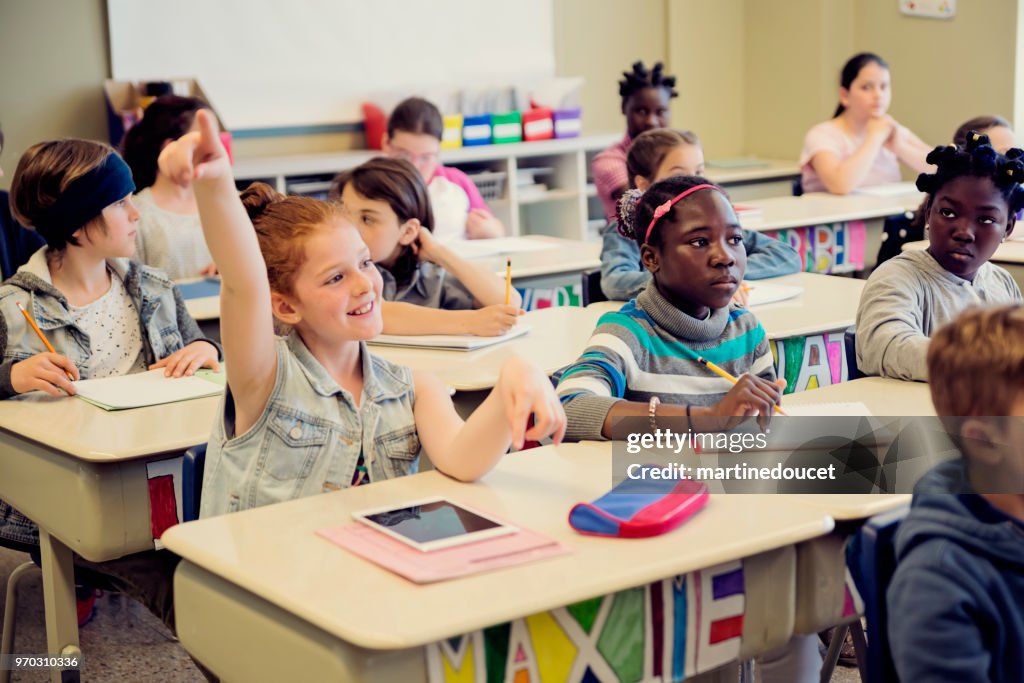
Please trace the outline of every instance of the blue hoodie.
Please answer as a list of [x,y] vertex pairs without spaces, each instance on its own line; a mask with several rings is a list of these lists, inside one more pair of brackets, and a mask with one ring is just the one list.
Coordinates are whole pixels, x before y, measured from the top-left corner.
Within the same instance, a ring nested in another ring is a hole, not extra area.
[[896,536],[897,569],[887,594],[889,615],[888,632],[894,661],[900,680],[906,683],[954,682],[1024,683],[1024,524],[1008,516],[971,491],[962,458],[936,466],[916,485],[912,508]]

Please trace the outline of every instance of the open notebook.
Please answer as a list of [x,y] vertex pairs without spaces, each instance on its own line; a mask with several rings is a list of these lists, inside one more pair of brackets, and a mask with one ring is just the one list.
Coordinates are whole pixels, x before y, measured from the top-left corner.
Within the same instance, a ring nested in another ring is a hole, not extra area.
[[745,283],[749,289],[748,307],[752,307],[786,300],[798,297],[804,293],[804,287],[797,285],[786,285],[760,281]]
[[217,373],[207,370],[200,370],[194,377],[171,378],[165,377],[163,367],[151,371],[101,379],[80,380],[74,383],[79,398],[108,411],[127,409],[170,403],[217,395],[224,391],[225,377],[223,372]]
[[494,345],[525,335],[530,331],[530,326],[525,324],[518,324],[504,335],[490,337],[486,336],[464,335],[380,335],[367,343],[373,345],[411,347],[469,351]]

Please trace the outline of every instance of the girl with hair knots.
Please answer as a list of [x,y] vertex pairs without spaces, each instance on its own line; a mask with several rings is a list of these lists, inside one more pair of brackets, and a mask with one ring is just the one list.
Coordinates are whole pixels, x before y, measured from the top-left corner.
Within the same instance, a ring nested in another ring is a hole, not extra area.
[[[692,132],[669,129],[657,129],[642,133],[631,144],[627,158],[627,167],[630,187],[643,191],[655,183],[673,176],[684,175],[695,176],[703,173],[704,165],[703,151],[696,135]],[[602,231],[603,243],[601,258],[601,289],[610,300],[630,300],[642,292],[651,278],[651,273],[641,265],[640,248],[635,239],[622,233],[618,222],[612,222]],[[742,230],[744,251],[747,259],[746,278],[752,280],[779,276],[797,272],[801,265],[799,255],[788,245],[753,231]],[[735,297],[738,303],[746,303],[746,291],[743,287],[737,289]]]
[[[160,157],[161,170],[178,183],[194,184],[204,232],[222,275],[222,330],[228,377],[222,418],[218,419],[209,440],[200,515],[206,517],[415,473],[421,449],[426,450],[437,469],[459,480],[473,480],[487,472],[512,444],[521,448],[524,438],[561,440],[566,419],[547,377],[520,358],[507,360],[493,391],[465,422],[457,415],[445,386],[433,376],[374,357],[364,343],[381,332],[382,279],[359,232],[337,205],[303,197],[285,197],[256,182],[238,197],[225,150],[218,139],[215,120],[205,111],[197,113],[198,129],[167,146]],[[285,338],[274,337],[273,319],[292,328]],[[535,426],[526,428],[532,412]]]
[[929,170],[925,158],[929,147],[910,131],[887,114],[891,101],[891,79],[888,65],[880,56],[870,53],[860,53],[847,61],[841,72],[838,106],[831,120],[816,125],[807,133],[799,161],[802,171],[802,187],[805,192],[827,191],[836,194],[846,194],[862,187],[900,181],[900,162],[919,173]]
[[[611,439],[615,419],[629,416],[702,417],[759,416],[764,424],[781,398],[785,380],[777,380],[766,334],[753,314],[730,303],[744,275],[746,261],[743,234],[729,200],[720,188],[699,177],[675,176],[653,184],[646,192],[631,191],[620,200],[620,223],[624,233],[638,243],[641,261],[652,277],[642,292],[619,311],[603,315],[583,354],[562,376],[557,389],[568,418],[567,439]],[[735,386],[699,362],[698,356],[713,362],[740,379]]]
[[167,95],[156,98],[145,110],[142,120],[129,130],[122,144],[125,161],[130,167],[138,191],[133,200],[140,214],[136,239],[136,258],[141,262],[160,269],[175,280],[217,273],[204,240],[192,187],[179,187],[159,171],[157,162],[160,152],[165,145],[191,130],[196,112],[207,107],[206,103],[196,98]]
[[504,283],[490,271],[468,262],[438,240],[433,234],[434,216],[428,191],[423,179],[409,161],[376,157],[354,169],[342,172],[334,180],[331,196],[340,202],[342,209],[358,229],[384,282],[383,297],[384,332],[388,334],[472,334],[482,336],[497,336],[513,328],[520,313],[520,295],[513,288],[507,305],[505,301]]
[[623,79],[619,81],[619,94],[621,98],[621,110],[626,119],[627,130],[623,139],[595,156],[592,162],[592,173],[599,198],[604,208],[608,222],[616,221],[616,202],[630,186],[626,164],[627,152],[633,140],[643,132],[659,128],[664,128],[669,125],[670,101],[679,95],[675,89],[676,77],[663,73],[663,64],[659,61],[650,70],[639,61],[633,64],[631,71],[623,72]]
[[1014,279],[1003,269],[988,262],[999,245],[1013,232],[1018,211],[1024,208],[1024,191],[1019,184],[1024,176],[1024,151],[1011,147],[1004,156],[993,149],[986,135],[971,131],[964,146],[936,147],[927,157],[927,163],[936,165],[936,173],[919,175],[916,187],[928,195],[922,209],[929,246],[926,251],[905,251],[876,268],[863,290],[857,317],[856,351],[859,369],[865,373],[910,380],[927,380],[926,354],[931,335],[937,328],[955,319],[968,306],[1021,302],[1021,293]]
[[[135,189],[129,168],[109,146],[91,141],[69,139],[39,143],[29,148],[20,159],[12,184],[14,217],[43,236],[47,242],[0,289],[0,399],[36,390],[55,396],[75,395],[74,380],[115,376],[163,367],[169,376],[191,375],[202,366],[218,369],[219,346],[201,336],[198,326],[188,314],[181,296],[164,273],[129,260],[135,249],[135,233],[139,215],[130,198]],[[109,563],[93,564],[76,557],[75,563],[114,577],[117,587],[142,600],[173,629],[173,612],[169,588],[175,562],[164,553],[145,553]],[[0,500],[0,539],[28,551],[39,545],[37,526]],[[30,313],[56,351],[50,353],[18,308],[19,303]]]

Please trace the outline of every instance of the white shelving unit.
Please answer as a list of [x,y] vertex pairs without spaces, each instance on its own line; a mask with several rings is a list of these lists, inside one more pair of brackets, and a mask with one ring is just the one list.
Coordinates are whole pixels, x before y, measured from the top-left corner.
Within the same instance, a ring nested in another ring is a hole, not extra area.
[[[590,174],[591,161],[596,154],[621,139],[621,132],[577,138],[470,147],[441,151],[441,163],[456,166],[469,173],[484,173],[493,180],[495,172],[505,176],[504,188],[499,198],[485,197],[490,207],[514,236],[543,235],[583,241],[598,240],[600,228],[607,223]],[[326,196],[332,178],[340,171],[357,166],[381,152],[364,150],[341,153],[242,159],[235,162],[234,173],[241,187],[256,179],[267,182],[285,193]],[[793,161],[763,160],[751,167],[717,168],[710,163],[706,174],[713,180],[726,187],[733,201],[743,201],[790,194],[792,181],[800,175],[799,167]],[[517,181],[521,175],[535,186],[521,190]],[[545,185],[543,193],[537,193],[539,184]]]
[[[621,133],[576,138],[472,147],[441,151],[441,163],[456,166],[469,173],[497,172],[506,174],[501,197],[487,199],[489,205],[513,235],[545,235],[577,240],[595,239],[597,234],[588,228],[589,222],[603,221],[602,210],[589,176],[590,162],[594,155],[620,139]],[[321,195],[326,194],[332,177],[342,170],[358,165],[380,153],[369,150],[343,153],[261,158],[235,161],[234,174],[240,186],[259,179],[286,193]],[[540,194],[533,188],[521,194],[517,181],[519,169],[536,169],[533,180],[544,185],[547,189]]]

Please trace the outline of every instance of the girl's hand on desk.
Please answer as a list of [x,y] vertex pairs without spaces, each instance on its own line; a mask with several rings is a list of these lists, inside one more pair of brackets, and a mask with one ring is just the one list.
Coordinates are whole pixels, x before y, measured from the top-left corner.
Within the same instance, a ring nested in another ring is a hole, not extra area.
[[487,211],[478,208],[469,210],[467,217],[466,228],[467,236],[471,239],[495,238],[504,236],[504,227],[500,220]]
[[204,341],[195,341],[153,364],[149,368],[150,370],[165,367],[165,376],[172,377],[192,376],[200,367],[207,367],[216,372],[220,369],[217,350],[213,345]]
[[[758,423],[763,430],[767,429],[776,405],[780,404],[786,383],[786,379],[778,379],[773,382],[756,376],[745,373],[739,377],[737,382],[721,401],[711,409],[711,414],[721,418],[741,418],[756,416]],[[729,429],[743,420],[727,419],[722,429]]]
[[[550,436],[555,444],[560,443],[565,434],[567,419],[549,378],[536,367],[517,356],[512,356],[504,363],[494,390],[502,399],[512,436],[512,445],[517,450],[523,447],[525,439],[536,441]],[[527,429],[530,414],[535,418],[533,426]]]
[[200,271],[200,276],[214,276],[218,275],[218,270],[216,265],[213,261]]
[[748,303],[750,295],[750,291],[751,287],[745,281],[740,283],[740,285],[737,290],[732,299],[735,304],[745,307]]
[[75,395],[75,391],[68,374],[76,381],[81,377],[73,362],[65,356],[56,353],[44,352],[14,364],[11,369],[11,383],[14,390],[20,394],[36,390],[40,390],[52,396]]
[[231,176],[230,162],[219,137],[216,121],[208,110],[201,110],[196,113],[198,130],[187,134],[167,144],[161,152],[158,161],[159,169],[175,183],[182,186],[188,186],[195,180],[212,180]]
[[514,327],[519,316],[526,313],[517,306],[497,304],[472,311],[468,311],[470,318],[468,333],[478,336],[499,336],[508,332]]

